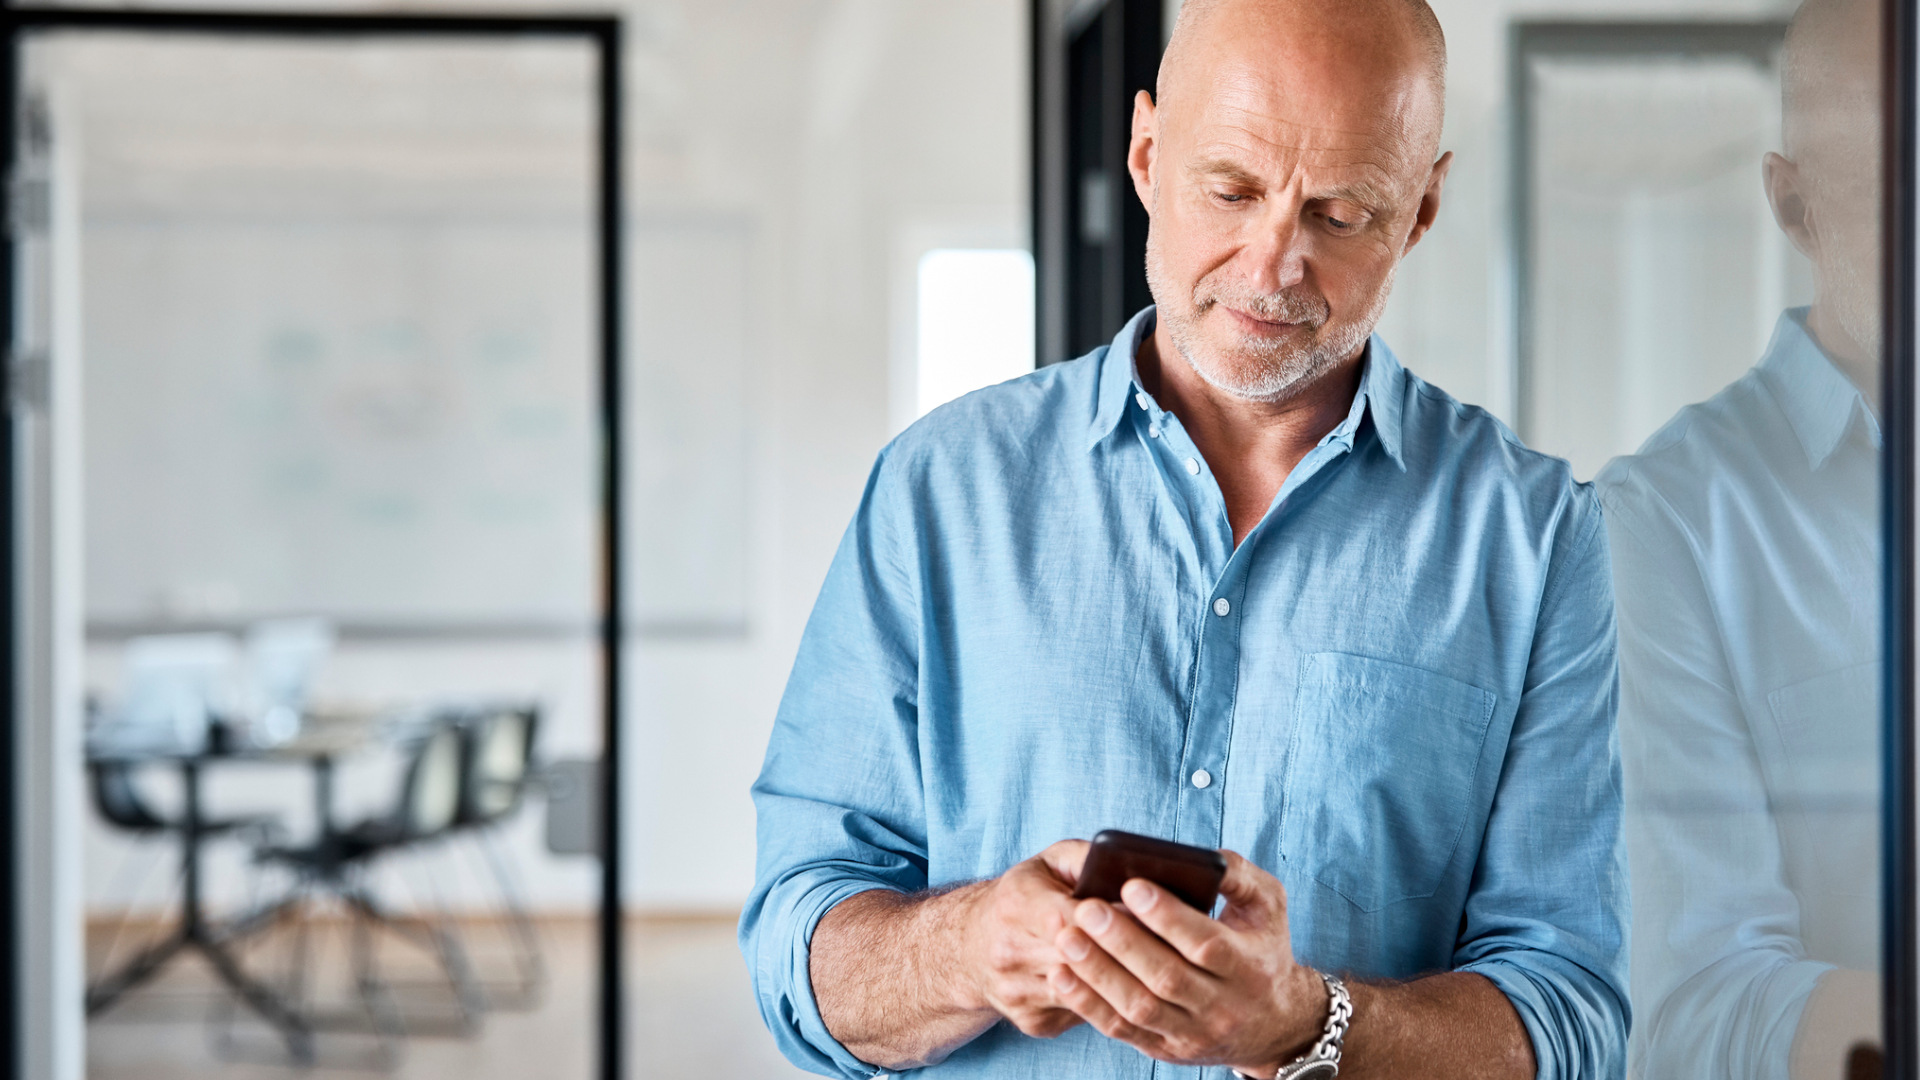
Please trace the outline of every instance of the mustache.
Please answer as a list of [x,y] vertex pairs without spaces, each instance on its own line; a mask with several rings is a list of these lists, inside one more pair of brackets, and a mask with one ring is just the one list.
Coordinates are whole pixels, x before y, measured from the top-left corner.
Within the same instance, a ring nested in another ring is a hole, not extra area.
[[1216,304],[1225,303],[1234,309],[1266,321],[1293,323],[1317,330],[1330,316],[1330,307],[1323,297],[1292,287],[1275,293],[1264,293],[1226,282],[1212,284],[1202,281],[1195,291],[1194,302],[1196,314],[1202,314]]

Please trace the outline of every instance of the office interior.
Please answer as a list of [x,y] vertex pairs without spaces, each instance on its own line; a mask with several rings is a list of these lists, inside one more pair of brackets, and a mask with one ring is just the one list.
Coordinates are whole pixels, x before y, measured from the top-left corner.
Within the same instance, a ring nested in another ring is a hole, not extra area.
[[[621,25],[620,547],[605,550],[597,62],[592,43],[554,34],[394,37],[46,28],[19,37],[14,194],[15,654],[17,1075],[57,1080],[188,1077],[608,1077],[603,965],[620,976],[619,1076],[799,1077],[762,1026],[734,930],[754,876],[753,782],[807,615],[878,450],[941,403],[1105,343],[1148,298],[1139,263],[1146,219],[1121,168],[1132,92],[1147,87],[1180,0],[629,0],[594,8]],[[1797,5],[1783,0],[1432,0],[1449,45],[1445,147],[1456,155],[1439,224],[1401,268],[1378,332],[1411,371],[1499,418],[1586,481],[1755,367],[1787,311],[1814,301],[1814,268],[1775,223],[1760,163],[1781,145],[1781,44]],[[1797,809],[1846,837],[1818,869],[1881,918],[1883,773],[1878,637],[1846,681],[1773,697],[1787,752],[1828,755]],[[1876,921],[1836,945],[1859,978],[1850,1025],[1878,1030],[1884,945]],[[1783,563],[1781,574],[1830,573],[1876,619],[1883,593],[1876,500],[1855,571]],[[606,762],[606,584],[619,565],[619,758]],[[602,906],[600,791],[618,771],[619,910]],[[1629,822],[1659,832],[1676,796],[1628,777]],[[576,5],[517,0],[494,15],[573,15]],[[1880,176],[1874,154],[1859,160],[1861,197],[1877,205]],[[142,952],[197,924],[195,941],[144,964]],[[1713,810],[1767,827],[1779,803]],[[1829,739],[1794,711],[1843,710]],[[624,956],[604,956],[607,917],[621,921]],[[423,17],[469,8],[409,3]]]

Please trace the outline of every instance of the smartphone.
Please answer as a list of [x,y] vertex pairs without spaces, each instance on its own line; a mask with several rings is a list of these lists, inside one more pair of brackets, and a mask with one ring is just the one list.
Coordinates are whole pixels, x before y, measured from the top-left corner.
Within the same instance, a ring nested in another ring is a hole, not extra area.
[[1073,895],[1077,899],[1095,898],[1120,903],[1123,883],[1134,878],[1143,878],[1161,886],[1201,913],[1211,913],[1227,866],[1221,852],[1117,830],[1103,830],[1093,838]]

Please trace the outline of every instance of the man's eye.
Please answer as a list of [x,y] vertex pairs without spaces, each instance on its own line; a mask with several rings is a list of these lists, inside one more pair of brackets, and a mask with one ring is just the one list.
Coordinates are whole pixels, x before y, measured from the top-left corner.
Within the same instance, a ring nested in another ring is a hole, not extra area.
[[1328,215],[1323,215],[1324,219],[1330,227],[1337,231],[1343,231],[1353,228],[1353,223]]
[[1234,193],[1216,192],[1215,197],[1222,202],[1233,204],[1245,201],[1250,197],[1244,194]]

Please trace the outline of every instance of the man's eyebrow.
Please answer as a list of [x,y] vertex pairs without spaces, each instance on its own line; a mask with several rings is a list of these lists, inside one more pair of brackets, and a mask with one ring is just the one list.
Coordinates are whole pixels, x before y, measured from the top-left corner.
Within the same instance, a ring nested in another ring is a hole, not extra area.
[[1370,210],[1379,210],[1391,205],[1393,200],[1384,189],[1369,181],[1361,180],[1343,184],[1315,193],[1311,198],[1316,201],[1340,201],[1351,202]]
[[1265,187],[1264,182],[1252,172],[1229,159],[1221,158],[1210,158],[1188,165],[1187,171],[1190,175],[1216,178],[1252,187]]
[[[1387,190],[1371,180],[1359,179],[1336,185],[1314,193],[1310,198],[1315,201],[1343,201],[1355,203],[1370,210],[1378,210],[1393,205],[1393,199]],[[1217,179],[1250,187],[1265,188],[1266,182],[1243,166],[1227,158],[1209,158],[1189,165],[1186,170],[1191,176]]]

